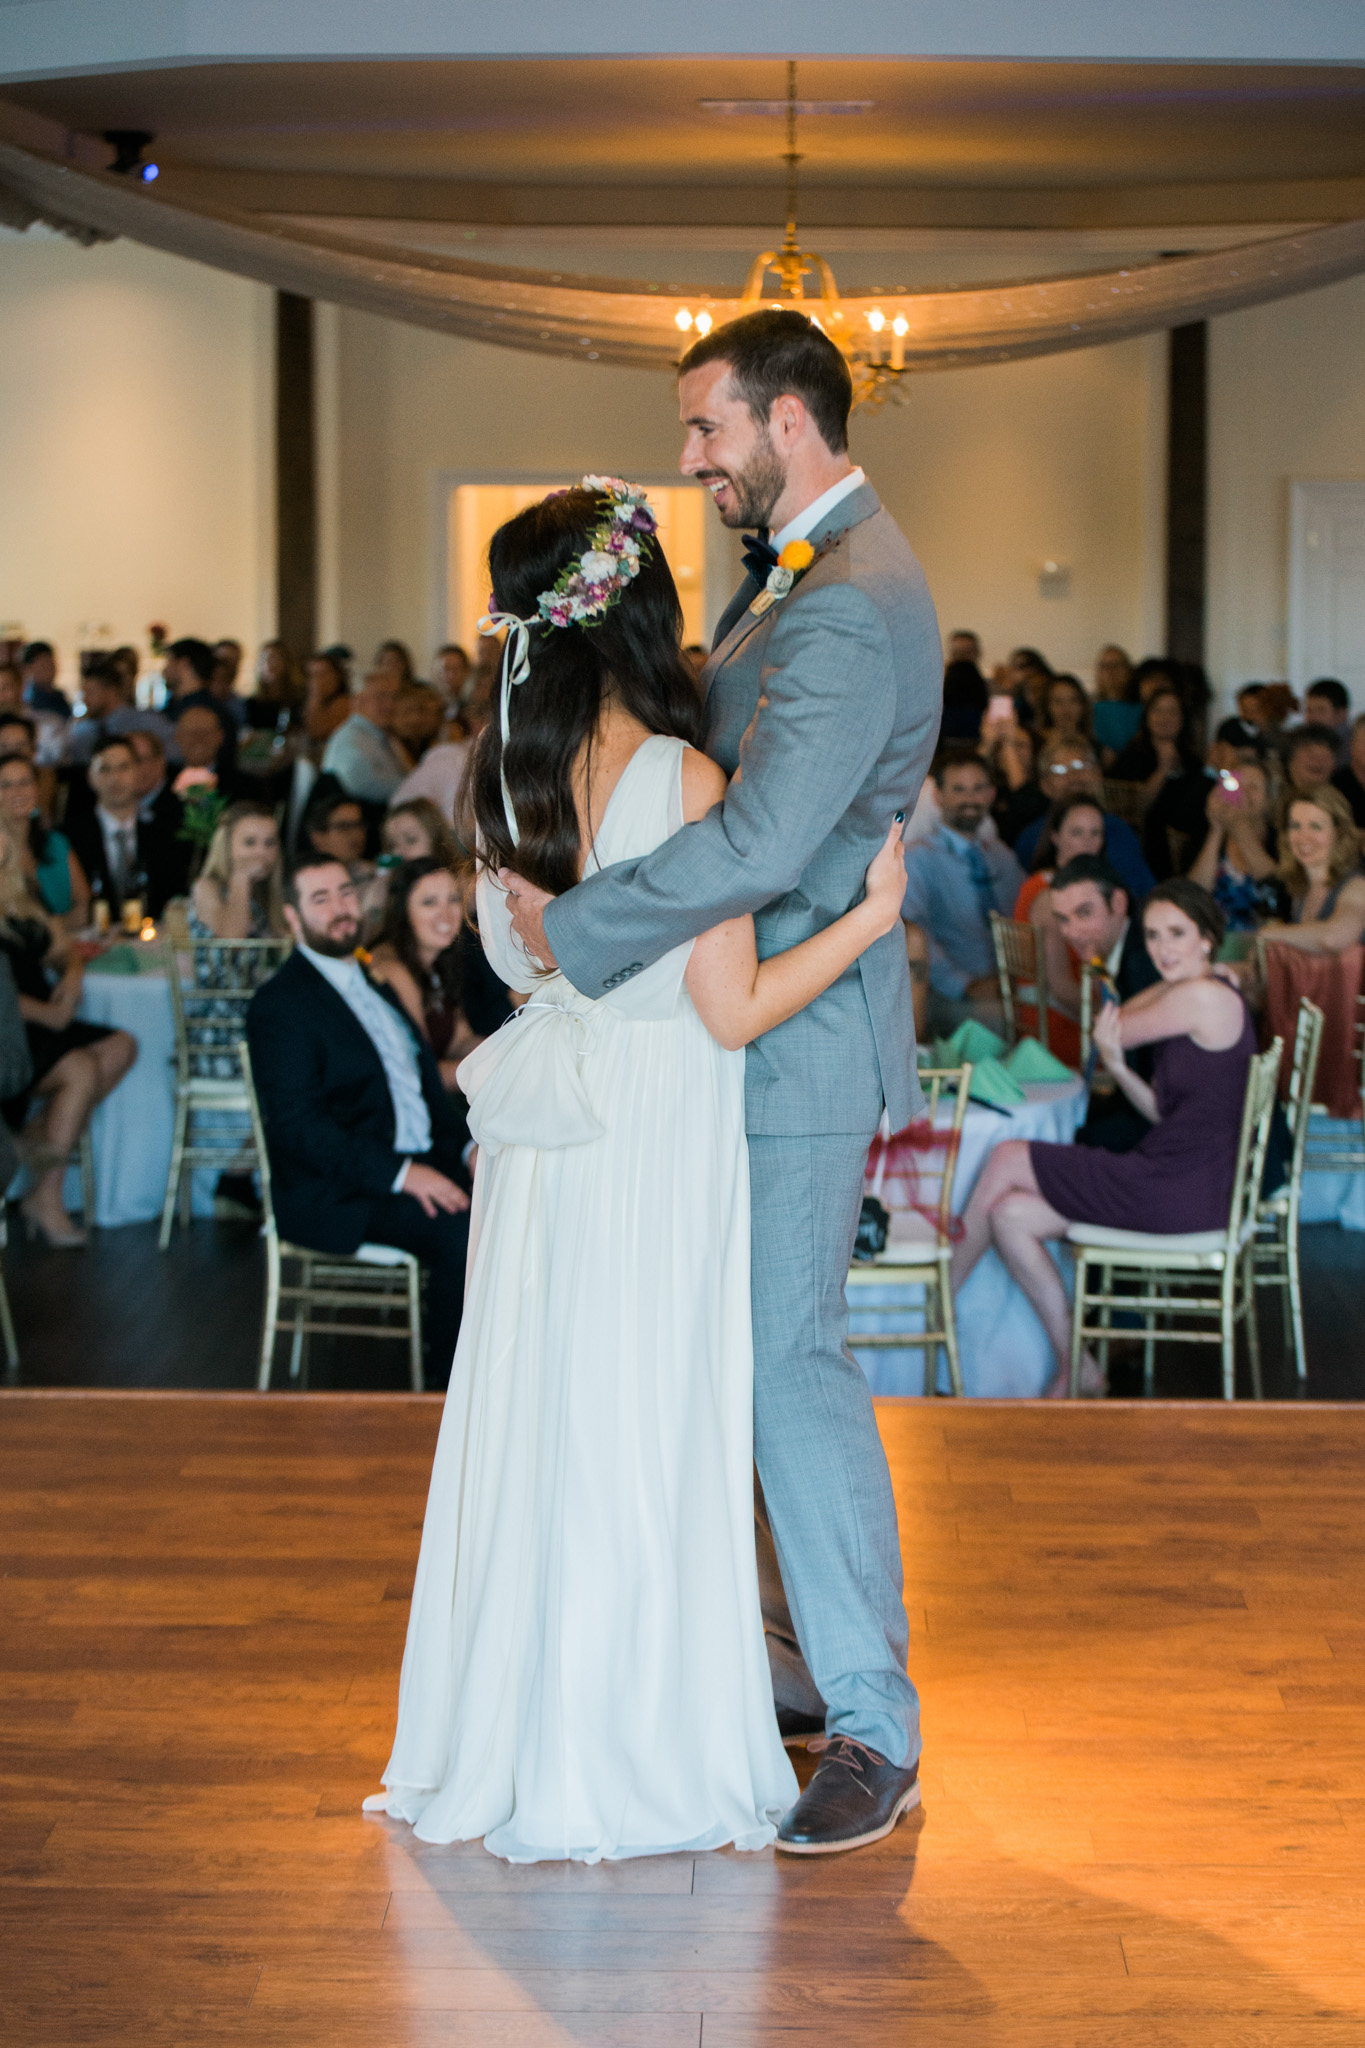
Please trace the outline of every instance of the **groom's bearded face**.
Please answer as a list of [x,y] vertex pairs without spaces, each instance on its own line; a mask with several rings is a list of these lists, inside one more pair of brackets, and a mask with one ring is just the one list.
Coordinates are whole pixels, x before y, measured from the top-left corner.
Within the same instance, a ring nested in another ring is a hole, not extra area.
[[680,384],[681,410],[688,435],[680,468],[709,488],[724,525],[735,529],[770,526],[773,510],[787,485],[786,469],[772,441],[768,424],[756,421],[746,401],[735,392],[725,363],[715,363],[685,375]]

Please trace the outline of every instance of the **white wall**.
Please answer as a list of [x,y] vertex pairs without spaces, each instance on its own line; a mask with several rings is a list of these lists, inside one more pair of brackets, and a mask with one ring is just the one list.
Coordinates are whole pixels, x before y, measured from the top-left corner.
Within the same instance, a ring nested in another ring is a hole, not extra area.
[[[74,655],[83,621],[143,645],[148,622],[256,643],[273,629],[273,490],[270,296],[262,288],[121,242],[88,250],[37,230],[0,238],[0,617]],[[1086,672],[1101,641],[1116,637],[1138,655],[1160,645],[1165,343],[1162,337],[1037,361],[919,378],[905,406],[855,418],[853,446],[924,561],[944,625],[977,627],[993,660],[1019,642],[1037,643],[1057,663]],[[322,310],[322,630],[349,639],[364,660],[387,633],[408,637],[423,660],[443,634],[439,480],[452,472],[483,477],[604,470],[658,480],[674,474],[679,438],[670,380],[653,372],[604,369],[463,343],[348,312]],[[1214,323],[1211,349],[1210,672],[1224,686],[1285,671],[1288,484],[1295,477],[1365,477],[1365,279]],[[1072,569],[1070,597],[1039,597],[1037,568],[1050,557]],[[724,545],[711,558],[726,581]]]
[[0,619],[57,644],[69,678],[77,646],[103,624],[112,638],[145,647],[148,623],[165,622],[174,633],[231,634],[250,644],[269,631],[273,616],[273,486],[270,294],[261,287],[123,242],[86,249],[37,228],[22,236],[0,231]]
[[1283,678],[1288,672],[1288,571],[1290,482],[1295,479],[1365,478],[1365,278],[1225,318],[1212,324],[1210,358],[1210,402],[1209,667],[1229,694],[1245,680]]
[[[1155,644],[1159,630],[1164,411],[1164,342],[1133,342],[1029,363],[921,377],[904,404],[854,416],[852,453],[863,464],[924,562],[945,629],[968,624],[981,631],[991,660],[1021,642],[1038,643],[1055,663],[1088,672],[1099,645],[1115,637],[1139,653]],[[411,640],[422,655],[441,636],[438,477],[455,473],[492,477],[605,471],[645,479],[674,475],[680,442],[672,380],[660,373],[603,368],[489,348],[343,311],[341,319],[340,434],[341,630],[363,659],[387,632]],[[1054,600],[1039,596],[1038,571],[1047,558],[1070,566],[1071,596]]]

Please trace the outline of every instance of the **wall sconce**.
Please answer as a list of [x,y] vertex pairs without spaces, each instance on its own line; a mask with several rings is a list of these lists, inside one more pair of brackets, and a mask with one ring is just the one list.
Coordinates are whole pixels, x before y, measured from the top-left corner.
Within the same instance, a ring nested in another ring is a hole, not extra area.
[[1071,568],[1054,560],[1046,560],[1042,564],[1038,574],[1038,590],[1041,597],[1047,599],[1064,599],[1071,595]]

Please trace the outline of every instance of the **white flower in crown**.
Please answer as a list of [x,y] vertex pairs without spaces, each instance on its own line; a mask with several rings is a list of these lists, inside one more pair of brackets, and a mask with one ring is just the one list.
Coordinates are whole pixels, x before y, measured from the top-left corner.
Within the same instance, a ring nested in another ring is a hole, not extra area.
[[604,551],[590,550],[581,557],[579,567],[583,579],[587,584],[601,585],[617,575],[620,564],[618,556]]

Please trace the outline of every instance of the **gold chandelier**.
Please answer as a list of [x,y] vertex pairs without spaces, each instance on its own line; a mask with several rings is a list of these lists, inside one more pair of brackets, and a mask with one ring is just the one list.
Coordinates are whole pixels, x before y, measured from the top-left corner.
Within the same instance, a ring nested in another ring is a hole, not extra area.
[[[787,168],[786,228],[781,248],[760,253],[751,264],[741,296],[740,312],[750,311],[762,304],[765,279],[770,271],[778,277],[780,298],[804,304],[806,277],[818,278],[820,311],[809,317],[836,344],[849,366],[853,382],[853,406],[879,405],[888,397],[904,397],[905,341],[910,323],[903,312],[890,318],[876,305],[864,314],[869,335],[860,335],[844,311],[832,266],[820,253],[800,248],[797,230],[798,168],[803,156],[797,149],[797,63],[787,62],[786,145],[782,158]],[[708,333],[714,317],[704,309],[695,314],[683,306],[674,318],[681,332]]]

